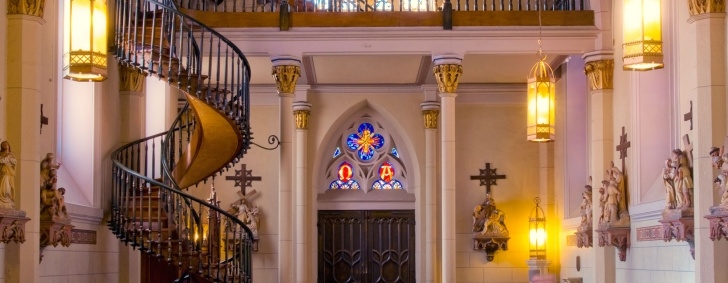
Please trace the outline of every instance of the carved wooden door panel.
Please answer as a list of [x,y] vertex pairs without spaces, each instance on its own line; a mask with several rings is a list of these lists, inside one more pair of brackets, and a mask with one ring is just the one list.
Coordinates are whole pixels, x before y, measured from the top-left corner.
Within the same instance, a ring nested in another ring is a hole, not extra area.
[[355,282],[402,283],[415,282],[414,241],[414,210],[397,210],[395,211],[319,211],[318,223],[319,235],[319,282],[326,283],[351,283]]

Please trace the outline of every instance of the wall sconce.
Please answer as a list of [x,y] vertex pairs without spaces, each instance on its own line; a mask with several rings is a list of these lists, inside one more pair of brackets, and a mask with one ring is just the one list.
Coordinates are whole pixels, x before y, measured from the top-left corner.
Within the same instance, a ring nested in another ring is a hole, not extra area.
[[64,38],[65,42],[64,47],[64,66],[63,68],[64,78],[75,81],[92,82],[99,82],[105,80],[107,75],[107,13],[106,0],[71,0],[66,3]]
[[546,259],[546,239],[547,235],[546,230],[546,219],[544,211],[539,207],[540,198],[536,197],[534,201],[536,205],[532,210],[529,219],[529,235],[530,243],[529,247],[530,255],[530,259],[535,260],[542,260]]
[[664,68],[662,49],[661,14],[660,0],[624,0],[623,11],[623,70],[632,70],[643,71]]

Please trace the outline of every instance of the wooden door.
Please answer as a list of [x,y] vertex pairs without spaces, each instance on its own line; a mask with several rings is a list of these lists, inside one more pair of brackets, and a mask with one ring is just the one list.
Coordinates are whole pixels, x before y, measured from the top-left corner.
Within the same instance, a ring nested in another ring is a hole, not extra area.
[[318,219],[319,267],[318,281],[322,283],[347,283],[360,282],[393,283],[404,283],[415,282],[414,210],[392,210],[390,211],[319,211]]

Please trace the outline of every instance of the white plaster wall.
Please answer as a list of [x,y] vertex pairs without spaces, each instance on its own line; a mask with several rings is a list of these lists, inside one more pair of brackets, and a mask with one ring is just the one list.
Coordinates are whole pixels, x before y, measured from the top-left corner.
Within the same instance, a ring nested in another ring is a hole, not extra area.
[[[539,193],[538,145],[526,141],[525,125],[526,105],[480,105],[462,104],[456,106],[456,139],[457,143],[456,156],[456,206],[457,224],[456,252],[457,282],[528,282],[528,269],[526,263],[529,257],[528,242],[528,220],[530,212],[534,205],[533,200]],[[506,213],[505,221],[510,233],[508,251],[496,251],[494,262],[488,262],[483,251],[473,251],[472,232],[472,211],[475,206],[483,202],[486,188],[480,186],[478,181],[470,180],[470,176],[479,174],[479,169],[484,168],[486,162],[491,163],[491,168],[496,168],[498,174],[505,174],[508,178],[497,181],[498,185],[491,188],[497,207]]]
[[81,283],[110,282],[108,283],[118,282],[119,255],[118,246],[118,240],[105,225],[92,225],[80,223],[74,223],[76,229],[93,230],[97,230],[97,242],[95,245],[89,244],[73,244],[69,247],[47,247],[43,253],[44,257],[40,264],[40,282],[76,282]]

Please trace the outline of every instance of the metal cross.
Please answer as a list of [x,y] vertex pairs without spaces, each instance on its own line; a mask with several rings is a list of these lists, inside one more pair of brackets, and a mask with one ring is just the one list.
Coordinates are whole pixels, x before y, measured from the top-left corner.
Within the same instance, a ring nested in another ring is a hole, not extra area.
[[690,130],[694,129],[693,128],[693,122],[692,118],[693,110],[692,112],[693,104],[691,100],[690,103],[690,110],[689,112],[684,114],[684,121],[690,121]]
[[48,125],[49,121],[48,117],[44,116],[43,113],[43,104],[41,104],[41,108],[40,125],[40,132],[42,135],[42,129],[43,125]]
[[240,187],[242,195],[245,196],[247,187],[252,187],[252,181],[262,181],[262,178],[259,176],[252,176],[252,170],[246,170],[246,164],[241,164],[241,170],[235,170],[235,176],[226,176],[226,180],[234,180],[235,182],[234,187]]
[[491,192],[490,186],[497,185],[497,179],[506,179],[506,175],[498,175],[496,172],[496,168],[490,169],[490,163],[486,163],[486,169],[480,169],[480,175],[470,176],[471,180],[480,180],[480,186],[486,186],[486,194],[490,194]]
[[627,156],[627,150],[630,146],[631,144],[627,139],[627,134],[625,131],[625,127],[622,127],[622,134],[620,137],[620,143],[621,144],[617,145],[616,150],[620,152],[620,158],[622,161],[622,172],[624,172],[625,166],[625,160]]

